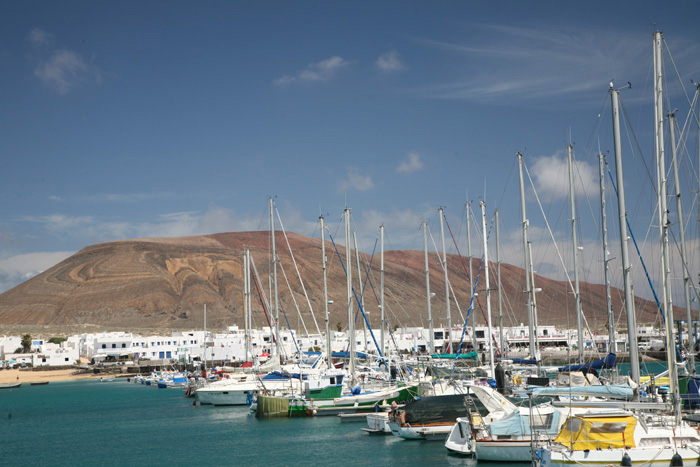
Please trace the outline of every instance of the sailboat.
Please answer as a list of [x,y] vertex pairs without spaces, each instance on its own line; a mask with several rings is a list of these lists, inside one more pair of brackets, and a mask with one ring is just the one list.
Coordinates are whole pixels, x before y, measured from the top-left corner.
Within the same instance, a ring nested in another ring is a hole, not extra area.
[[[678,389],[678,375],[675,357],[675,339],[673,329],[673,308],[669,286],[668,225],[668,210],[666,206],[666,175],[664,158],[662,98],[663,93],[661,33],[657,31],[654,35],[654,45],[656,129],[655,133],[662,254],[661,258],[663,274],[663,299],[666,327],[667,360],[669,367],[669,380],[674,408],[671,415],[659,414],[651,415],[651,404],[637,403],[638,412],[620,408],[605,414],[571,415],[554,441],[536,451],[536,458],[540,466],[580,464],[578,465],[604,466],[612,464],[624,465],[669,466],[697,465],[700,460],[700,436],[697,429],[680,420],[680,397]],[[623,187],[619,127],[618,90],[612,89],[612,82],[610,91],[612,102],[616,165],[619,191],[618,198],[620,209],[621,240],[623,247],[623,271],[629,266],[625,262],[626,231],[624,227],[624,191]],[[630,326],[629,333],[631,356],[636,354],[634,328]],[[639,376],[638,363],[631,359],[634,380],[638,383]],[[625,279],[625,293],[629,306],[631,295],[629,281]]]

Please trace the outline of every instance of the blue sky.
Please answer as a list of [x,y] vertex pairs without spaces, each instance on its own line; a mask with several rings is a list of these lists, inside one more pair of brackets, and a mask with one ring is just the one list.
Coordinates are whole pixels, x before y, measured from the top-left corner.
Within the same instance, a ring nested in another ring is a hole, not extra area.
[[[442,205],[465,254],[464,205],[468,195],[476,211],[485,192],[489,219],[495,207],[501,211],[504,260],[521,264],[516,152],[522,151],[565,259],[569,234],[565,145],[573,141],[579,165],[578,200],[586,280],[599,281],[597,166],[598,146],[612,158],[608,82],[634,84],[621,94],[647,161],[652,157],[652,21],[663,31],[683,85],[692,98],[691,78],[700,81],[700,5],[696,2],[492,2],[398,1],[376,2],[108,2],[2,2],[0,6],[0,153],[3,162],[0,178],[0,291],[6,290],[90,244],[128,238],[178,236],[267,229],[267,198],[274,196],[287,230],[318,237],[318,215],[324,213],[335,236],[344,205],[350,206],[363,249],[371,253],[380,223],[387,227],[387,248],[422,249],[421,220],[428,219],[434,235],[439,235],[437,208]],[[640,158],[627,152],[625,170],[634,226],[653,251],[653,191]],[[539,272],[561,278],[564,274],[530,187],[528,201]],[[697,153],[691,150],[684,177],[693,246],[697,247],[696,188]],[[669,94],[682,122],[689,109],[680,87],[669,86]],[[615,211],[609,211],[611,241],[616,240]],[[472,242],[475,256],[482,254],[476,230]]]

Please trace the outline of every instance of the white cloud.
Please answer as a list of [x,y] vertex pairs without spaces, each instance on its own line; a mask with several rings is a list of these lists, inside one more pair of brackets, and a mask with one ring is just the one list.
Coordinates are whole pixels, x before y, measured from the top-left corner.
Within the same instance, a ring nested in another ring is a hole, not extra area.
[[[534,164],[530,170],[530,173],[536,186],[539,195],[548,195],[560,198],[564,198],[569,196],[569,188],[568,167],[567,158],[560,153],[550,156],[543,156],[536,159]],[[585,161],[575,161],[574,180],[577,197],[579,195],[597,196],[597,192],[598,180],[597,169]]]
[[51,195],[47,198],[51,201],[56,201],[60,202],[64,200],[59,196],[55,195]]
[[42,46],[50,44],[52,41],[54,36],[39,28],[34,28],[29,32],[28,37],[29,41],[33,44],[37,46]]
[[351,190],[362,191],[368,191],[374,189],[374,185],[371,175],[361,174],[357,168],[350,168],[348,171],[348,175],[347,179],[340,182],[338,186],[338,192],[343,193]]
[[56,252],[37,252],[21,254],[0,260],[0,292],[3,292],[29,279],[69,257],[76,252],[68,251],[60,251]]
[[41,56],[37,61],[33,74],[48,86],[63,96],[75,88],[87,83],[101,83],[103,73],[95,65],[87,63],[80,55],[70,49],[54,49],[52,45],[54,36],[36,27],[28,35],[29,41],[34,45],[36,50]]
[[34,72],[34,74],[46,84],[54,89],[60,94],[64,95],[74,88],[88,81],[93,81],[97,83],[101,82],[101,74],[97,68],[88,64],[77,54],[72,51],[63,49],[54,52],[48,59],[39,63]]
[[414,152],[410,152],[407,157],[407,160],[401,162],[401,163],[397,169],[398,173],[406,174],[418,171],[424,167],[423,163],[420,159],[420,155]]
[[405,67],[397,51],[393,50],[379,56],[375,62],[375,66],[383,73],[389,73],[403,70]]
[[276,86],[287,86],[296,81],[305,82],[312,82],[327,81],[333,78],[338,71],[348,66],[351,63],[339,56],[333,56],[324,60],[310,64],[304,69],[294,76],[289,75],[285,75],[273,81]]

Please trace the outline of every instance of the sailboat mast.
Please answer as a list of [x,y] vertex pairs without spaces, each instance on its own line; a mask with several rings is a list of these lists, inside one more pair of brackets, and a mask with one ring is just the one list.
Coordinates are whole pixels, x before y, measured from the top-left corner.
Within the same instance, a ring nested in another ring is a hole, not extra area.
[[523,237],[523,246],[525,267],[527,303],[528,309],[529,341],[530,352],[533,357],[537,358],[538,350],[536,346],[536,337],[537,329],[535,325],[534,290],[534,285],[531,280],[532,276],[530,272],[531,268],[531,259],[530,244],[528,236],[528,229],[529,223],[527,216],[525,198],[523,168],[523,154],[517,153],[519,168],[520,196],[521,200],[522,227]]
[[245,354],[244,361],[248,361],[249,354],[248,341],[248,273],[247,252],[242,255],[243,263],[243,268],[244,296],[243,302],[244,304],[244,333],[245,343],[244,348]]
[[280,344],[279,327],[279,307],[277,281],[277,260],[275,240],[275,232],[274,209],[274,201],[272,197],[269,198],[270,222],[271,241],[272,255],[273,287],[275,319],[274,328],[274,340],[277,344],[272,346],[272,355],[276,355],[280,353],[278,348]]
[[615,335],[614,318],[612,308],[610,279],[609,278],[608,238],[605,189],[605,156],[601,152],[598,156],[599,160],[599,179],[601,207],[601,223],[603,250],[604,279],[606,294],[606,305],[608,320],[608,333],[609,339],[608,352],[617,353],[617,346],[615,340]]
[[442,336],[447,338],[447,348],[445,351],[443,345],[443,351],[447,353],[451,353],[451,346],[452,336],[450,302],[450,297],[448,273],[447,264],[444,225],[444,211],[441,206],[438,211],[439,211],[443,253],[442,259],[444,271],[445,283],[446,312],[447,324],[447,336]]
[[616,174],[618,197],[619,228],[620,234],[622,269],[625,298],[625,308],[627,320],[628,344],[630,359],[631,378],[637,385],[640,381],[640,372],[635,311],[632,293],[631,270],[628,247],[628,240],[627,217],[625,199],[620,136],[619,109],[619,91],[612,88],[612,82],[610,92],[611,96]]
[[384,230],[384,226],[380,224],[380,324],[380,346],[382,354],[386,354],[385,343],[384,341],[385,337],[384,304],[385,306],[384,295]]
[[[466,203],[466,218],[467,240],[467,249],[469,272],[469,282],[470,286],[469,291],[470,297],[474,292],[474,287],[472,273],[472,260],[471,237],[471,219],[472,215],[471,208],[471,204],[468,200]],[[472,335],[471,337],[473,345],[473,349],[477,351],[476,326],[476,315],[473,305],[471,312],[472,324]]]
[[489,271],[488,252],[488,237],[486,217],[485,209],[487,204],[482,200],[480,204],[482,216],[482,222],[484,261],[485,283],[486,302],[487,312],[487,330],[488,328],[487,342],[489,349],[489,359],[491,374],[493,378],[495,374],[494,356],[492,335],[492,323],[491,316]]
[[506,357],[505,353],[504,340],[503,315],[502,310],[502,292],[501,271],[500,248],[499,210],[495,210],[495,224],[496,252],[497,276],[498,303],[499,325],[500,335],[499,344],[502,359]]
[[[660,230],[661,250],[662,248],[661,260],[663,279],[662,281],[666,330],[666,350],[669,369],[669,383],[674,403],[680,409],[680,396],[677,381],[677,369],[675,351],[673,304],[670,283],[670,260],[668,248],[668,229],[667,184],[665,162],[664,122],[663,111],[663,81],[662,58],[662,33],[657,31],[654,35],[654,64],[655,72],[654,76],[655,94],[654,104],[656,117],[655,124],[655,132],[658,190]],[[681,410],[676,410],[677,418]]]
[[431,309],[430,277],[429,272],[428,250],[427,233],[427,221],[423,220],[424,243],[425,265],[426,290],[427,296],[427,306],[429,331],[428,348],[429,355],[431,355],[435,352],[434,341],[434,330]]
[[332,359],[331,338],[329,318],[329,311],[328,304],[329,306],[327,280],[327,260],[325,248],[325,221],[323,216],[320,216],[321,236],[322,262],[324,294],[325,320],[326,344],[327,363],[328,369],[332,368]]
[[680,187],[680,179],[679,175],[675,131],[675,126],[676,122],[674,113],[669,113],[668,117],[669,121],[670,141],[672,153],[672,162],[674,174],[674,181],[676,189],[676,204],[678,216],[679,233],[680,241],[680,253],[683,272],[684,290],[685,297],[686,317],[688,325],[688,330],[689,364],[691,373],[695,373],[695,364],[693,350],[695,345],[694,340],[694,333],[692,333],[692,321],[691,298],[690,290],[691,280],[687,263],[685,232],[685,224]]
[[578,256],[579,252],[578,247],[576,225],[575,187],[574,182],[574,171],[573,148],[570,143],[567,147],[569,183],[571,216],[572,238],[574,273],[574,286],[576,313],[576,317],[578,337],[578,348],[579,364],[584,364],[584,359],[582,320],[582,313],[580,295],[578,260]]
[[355,386],[356,382],[355,369],[355,330],[353,306],[352,287],[352,276],[351,272],[352,266],[351,245],[350,238],[350,211],[347,207],[344,212],[346,245],[346,273],[347,295],[348,327],[350,372],[351,378],[351,386]]

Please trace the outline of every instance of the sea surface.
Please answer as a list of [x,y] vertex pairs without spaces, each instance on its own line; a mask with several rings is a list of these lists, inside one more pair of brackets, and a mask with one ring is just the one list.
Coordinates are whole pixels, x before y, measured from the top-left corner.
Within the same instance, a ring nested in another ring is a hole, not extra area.
[[[86,381],[58,382],[37,386],[23,384],[21,388],[0,390],[0,465],[15,466],[40,465],[66,466],[87,465],[112,466],[147,465],[151,466],[248,465],[254,466],[283,465],[327,466],[392,465],[411,466],[444,465],[476,466],[476,460],[449,454],[441,441],[407,441],[393,436],[370,435],[361,430],[365,423],[343,423],[336,417],[257,419],[244,407],[195,406],[192,399],[185,398],[182,389],[159,389],[118,379],[113,382]],[[642,374],[663,371],[666,365],[654,363],[643,367]],[[627,374],[630,366],[620,365],[620,374]],[[530,464],[508,464],[514,467],[523,467]]]

